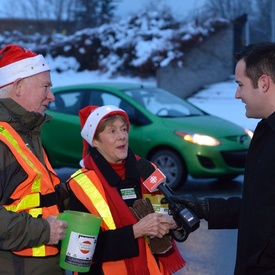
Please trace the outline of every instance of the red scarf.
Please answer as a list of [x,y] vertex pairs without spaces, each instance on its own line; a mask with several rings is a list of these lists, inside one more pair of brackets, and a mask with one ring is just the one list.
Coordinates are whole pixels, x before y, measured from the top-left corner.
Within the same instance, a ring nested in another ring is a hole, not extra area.
[[[115,223],[117,228],[121,228],[130,224],[135,224],[137,221],[119,194],[116,188],[109,185],[105,178],[100,171],[90,155],[87,155],[84,160],[84,166],[88,169],[94,169],[98,176],[101,181],[103,187],[105,191],[107,201],[109,206]],[[146,252],[145,247],[146,243],[144,238],[138,238],[139,256],[125,259],[125,263],[127,268],[128,274],[143,275],[149,275],[149,271],[147,267]],[[173,247],[165,254],[156,256],[161,263],[164,269],[164,273],[162,274],[168,275],[172,274],[184,267],[185,263],[178,250],[173,240]],[[148,193],[144,186],[142,184],[142,193]],[[116,167],[120,170],[118,173],[121,177],[122,174],[120,165]],[[111,166],[114,168],[115,166]]]

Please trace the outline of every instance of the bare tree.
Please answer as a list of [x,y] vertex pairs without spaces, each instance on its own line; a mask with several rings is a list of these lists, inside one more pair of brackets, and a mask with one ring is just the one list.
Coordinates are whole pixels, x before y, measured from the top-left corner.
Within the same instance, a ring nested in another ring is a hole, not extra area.
[[65,21],[70,21],[70,14],[71,8],[72,10],[74,6],[76,1],[74,0],[47,0],[47,5],[51,7],[51,17],[59,22],[60,21],[64,20]]
[[2,12],[5,17],[12,18],[21,18],[41,20],[43,19],[62,20],[69,20],[71,17],[71,12],[78,1],[76,0],[39,0],[41,1],[35,0],[15,0],[11,1],[7,1],[3,3],[2,8],[3,12]]
[[207,16],[221,17],[226,19],[233,20],[238,17],[244,14],[250,14],[252,10],[253,2],[255,1],[247,0],[241,0],[243,1],[237,0],[207,0],[204,7],[205,14],[207,14]]
[[115,0],[88,0],[90,1],[84,0],[78,0],[77,3],[74,13],[74,17],[78,23],[78,25],[84,27],[82,28],[89,27],[96,27],[101,25],[105,23],[110,23],[112,20],[114,16],[115,4],[114,5]]
[[275,1],[275,0],[207,0],[203,8],[203,12],[200,16],[199,20],[205,20],[205,18],[214,17],[219,17],[227,19],[232,21],[245,15],[247,18],[247,34],[246,32],[247,43],[256,43],[262,41],[272,41],[272,27],[275,28],[272,24],[275,24],[272,20],[272,1]]
[[255,7],[254,5],[255,11],[254,16],[251,16],[249,31],[250,29],[250,43],[254,43],[262,41],[271,41],[272,39],[272,29],[274,22],[272,22],[272,1],[275,1],[273,0],[259,0],[255,1]]

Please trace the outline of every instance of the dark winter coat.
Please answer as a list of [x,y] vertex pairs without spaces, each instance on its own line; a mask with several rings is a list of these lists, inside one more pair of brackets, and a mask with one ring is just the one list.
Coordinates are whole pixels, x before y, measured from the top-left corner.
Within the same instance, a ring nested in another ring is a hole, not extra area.
[[[14,274],[18,275],[23,274],[63,274],[63,271],[58,267],[59,255],[52,257],[23,257],[12,254],[9,250],[19,250],[26,246],[35,246],[42,243],[48,243],[50,236],[50,228],[48,223],[42,219],[32,219],[28,214],[23,212],[19,214],[15,213],[9,212],[2,206],[7,198],[11,195],[13,191],[20,183],[26,179],[26,173],[17,162],[13,155],[4,143],[0,141],[0,274]],[[5,99],[0,99],[0,121],[8,122],[19,134],[42,163],[45,164],[43,157],[42,144],[40,135],[42,126],[49,118],[49,116],[42,116],[41,114],[27,111],[11,99],[7,98]]]
[[256,128],[247,156],[242,199],[238,198],[231,198],[227,200],[219,199],[209,199],[210,206],[209,229],[226,228],[238,228],[238,235],[237,252],[235,270],[235,275],[254,274],[260,275],[275,274],[275,112],[273,114],[259,122]]

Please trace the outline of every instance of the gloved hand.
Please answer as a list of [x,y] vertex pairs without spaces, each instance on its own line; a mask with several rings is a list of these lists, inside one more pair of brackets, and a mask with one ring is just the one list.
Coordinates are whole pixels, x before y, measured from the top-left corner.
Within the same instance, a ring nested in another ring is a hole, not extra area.
[[55,191],[57,200],[57,204],[59,211],[59,212],[63,212],[65,210],[69,209],[69,205],[70,199],[69,192],[67,186],[67,184],[63,182],[62,182],[55,186]]
[[[154,238],[147,238],[149,245],[152,254],[163,254],[165,253],[172,248],[172,243],[168,235],[165,235],[161,238],[156,237]],[[146,199],[139,199],[134,202],[133,207],[129,207],[131,211],[137,219],[138,220],[139,220],[151,213],[155,212],[151,202],[149,198],[144,198]]]
[[[169,198],[174,202],[174,203],[183,205],[185,207],[190,210],[200,219],[204,219],[208,221],[209,213],[209,206],[208,199],[206,198],[202,199],[194,197],[196,196],[190,195],[182,195],[176,196],[178,195],[174,195]],[[168,200],[165,198],[164,197],[161,201],[162,204],[164,204],[168,203]]]

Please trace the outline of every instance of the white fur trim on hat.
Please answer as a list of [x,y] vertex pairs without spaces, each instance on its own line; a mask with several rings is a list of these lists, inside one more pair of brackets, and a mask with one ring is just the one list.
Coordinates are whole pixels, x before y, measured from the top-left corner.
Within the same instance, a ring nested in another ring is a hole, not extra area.
[[0,87],[10,84],[16,80],[20,78],[25,78],[45,71],[49,71],[50,69],[49,65],[41,54],[35,56],[26,58],[10,64],[0,68]]
[[125,111],[115,106],[111,105],[104,105],[106,106],[99,107],[94,110],[88,117],[85,123],[81,132],[81,135],[83,139],[85,139],[92,147],[92,143],[96,130],[102,119],[113,114],[120,114],[127,118],[128,120],[128,117]]

